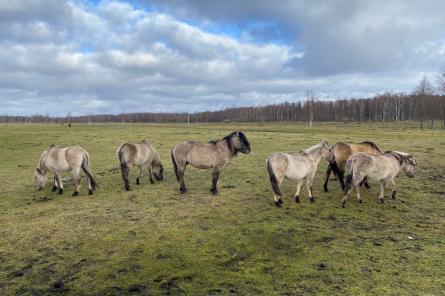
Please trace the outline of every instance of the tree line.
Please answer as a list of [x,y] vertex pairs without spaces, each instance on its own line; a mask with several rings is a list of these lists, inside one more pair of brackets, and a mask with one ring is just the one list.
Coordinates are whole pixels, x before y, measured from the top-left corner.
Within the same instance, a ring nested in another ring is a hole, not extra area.
[[0,116],[0,122],[4,123],[13,122],[44,123],[93,123],[116,122],[188,122],[192,123],[199,122],[285,122],[312,121],[319,122],[358,121],[383,122],[406,121],[416,121],[420,123],[420,128],[433,127],[435,121],[440,121],[442,126],[445,127],[445,66],[439,74],[437,87],[433,86],[425,76],[411,93],[392,93],[388,92],[377,95],[371,98],[361,98],[339,99],[333,101],[323,100],[317,100],[312,91],[308,92],[308,100],[300,102],[288,102],[263,106],[237,107],[227,108],[222,110],[191,113],[151,113],[145,112],[118,114],[102,114],[79,116],[52,117],[43,115],[25,116]]

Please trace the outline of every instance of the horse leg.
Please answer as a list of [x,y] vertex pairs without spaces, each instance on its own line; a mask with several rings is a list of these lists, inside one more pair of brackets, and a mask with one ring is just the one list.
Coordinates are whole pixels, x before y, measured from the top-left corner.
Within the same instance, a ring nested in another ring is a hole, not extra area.
[[332,170],[332,165],[329,163],[328,167],[326,171],[326,174],[324,186],[324,191],[327,192],[328,192],[328,184],[329,178],[331,174]]
[[215,167],[212,173],[212,186],[210,190],[213,195],[217,195],[218,194],[217,183],[219,177],[220,171],[220,169]]
[[396,197],[396,191],[397,193],[396,188],[396,184],[394,179],[395,178],[391,179],[392,189],[392,199],[394,199],[395,201]]
[[382,180],[380,184],[380,190],[379,199],[381,203],[384,203],[384,192],[386,185],[386,181],[384,180]]
[[356,188],[357,198],[359,203],[362,203],[362,199],[360,193],[360,186],[357,186]]
[[312,179],[310,178],[306,178],[306,188],[308,192],[309,196],[309,200],[312,202],[315,202],[315,200],[312,194]]
[[346,206],[347,200],[349,195],[352,191],[354,189],[354,185],[352,185],[348,190],[343,197],[342,202],[342,207],[345,208]]
[[72,173],[75,184],[75,190],[72,195],[73,196],[77,196],[79,193],[81,184],[80,186],[80,168],[75,168],[77,169],[72,169]]
[[56,175],[54,175],[54,182],[52,187],[51,192],[55,192],[58,188],[57,179]]
[[130,169],[128,165],[124,163],[121,163],[121,172],[122,178],[124,182],[124,184],[126,191],[130,191],[129,176]]
[[185,194],[187,190],[185,184],[184,179],[184,175],[185,169],[187,164],[186,163],[184,164],[178,164],[178,169],[177,171],[179,179],[180,191],[183,194]]
[[64,189],[61,177],[59,173],[55,173],[56,175],[56,177],[58,185],[58,194],[62,194]]
[[152,170],[151,163],[149,163],[148,166],[148,170],[149,180],[151,184],[154,184],[154,181],[152,175]]
[[344,172],[340,170],[338,172],[338,177],[341,187],[344,192],[345,189],[344,176]]
[[362,175],[361,177],[358,173],[354,173],[352,181],[351,182],[349,186],[348,184],[348,189],[344,196],[342,200],[342,206],[343,208],[347,206],[346,205],[348,197],[355,187],[357,193],[357,197],[359,200],[360,203],[362,201],[360,201],[361,199],[359,190],[360,180],[364,179]]
[[365,177],[363,181],[364,186],[368,189],[370,189],[370,186],[366,177]]
[[136,179],[136,185],[140,185],[140,177],[142,173],[142,166],[139,165],[138,168],[138,175]]
[[301,188],[303,184],[304,180],[302,179],[300,180],[298,180],[297,185],[297,189],[295,195],[295,201],[296,203],[300,203],[300,196],[299,198]]

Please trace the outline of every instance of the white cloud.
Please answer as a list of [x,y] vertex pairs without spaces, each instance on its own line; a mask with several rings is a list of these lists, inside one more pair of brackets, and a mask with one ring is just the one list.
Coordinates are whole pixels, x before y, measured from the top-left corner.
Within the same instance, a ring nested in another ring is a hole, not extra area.
[[[177,2],[164,12],[157,10],[147,12],[122,1],[103,1],[96,5],[81,1],[24,0],[18,1],[3,1],[0,5],[0,98],[3,113],[19,114],[48,113],[54,115],[66,114],[69,110],[75,114],[86,114],[90,112],[173,111],[198,111],[236,105],[262,104],[302,99],[307,89],[312,89],[325,98],[336,96],[367,96],[383,90],[404,91],[411,89],[422,73],[433,73],[445,61],[444,54],[445,42],[438,27],[445,25],[445,21],[437,11],[441,6],[441,2],[434,2],[430,10],[416,4],[373,2],[339,2],[335,7],[330,1],[318,6],[299,1],[285,1],[281,6],[259,1],[254,7],[246,3],[228,20],[223,7],[216,2],[195,7],[193,2]],[[251,17],[272,21],[274,30],[264,29],[259,43],[250,32],[241,33],[239,38],[230,34],[206,31],[206,26],[222,21],[230,21],[241,28]],[[276,36],[276,27],[290,34],[287,42],[267,42],[267,33]],[[186,18],[198,20],[196,25],[185,22]]]

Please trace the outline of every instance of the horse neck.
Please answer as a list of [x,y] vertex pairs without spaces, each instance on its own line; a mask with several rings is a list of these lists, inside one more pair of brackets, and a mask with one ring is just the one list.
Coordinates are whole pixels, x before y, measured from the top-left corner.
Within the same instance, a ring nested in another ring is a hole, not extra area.
[[44,152],[41,157],[39,161],[38,167],[41,171],[45,173],[46,172],[48,171],[46,164],[46,157],[48,152]]
[[395,162],[397,167],[398,172],[403,171],[405,171],[405,167],[406,167],[404,160],[402,159],[401,163],[400,160],[392,154],[391,155]]
[[315,148],[310,150],[309,152],[305,152],[306,155],[310,158],[318,165],[318,164],[321,160],[322,156],[321,155],[321,148],[323,147],[318,147],[320,148]]
[[152,165],[158,165],[161,161],[160,162],[160,157],[158,153],[155,150],[154,155],[152,161]]
[[230,149],[228,143],[226,139],[221,139],[223,140],[219,140],[215,145],[219,147],[223,148],[224,153],[229,157],[231,157],[235,155]]

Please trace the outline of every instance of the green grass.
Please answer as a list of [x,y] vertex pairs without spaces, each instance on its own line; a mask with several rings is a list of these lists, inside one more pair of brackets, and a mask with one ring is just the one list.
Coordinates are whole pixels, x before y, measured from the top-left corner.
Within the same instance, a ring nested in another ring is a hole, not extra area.
[[[0,294],[11,295],[69,294],[78,295],[359,295],[439,295],[445,291],[445,176],[445,132],[441,130],[420,130],[413,124],[363,124],[317,124],[311,129],[301,124],[206,124],[188,127],[184,125],[75,125],[71,128],[59,125],[1,125],[0,133]],[[401,174],[398,179],[398,200],[391,200],[387,191],[385,204],[378,204],[378,184],[371,181],[371,190],[362,190],[363,204],[358,204],[353,193],[346,209],[340,207],[342,194],[337,181],[331,181],[329,194],[322,191],[322,181],[327,164],[322,162],[317,172],[314,191],[316,202],[310,203],[303,189],[301,204],[294,204],[292,197],[296,184],[290,181],[283,182],[284,204],[280,209],[275,208],[264,160],[273,151],[299,151],[325,138],[332,144],[338,140],[375,141],[385,150],[398,150],[413,153],[418,159],[418,175],[412,180]],[[222,172],[219,182],[220,194],[216,197],[210,196],[211,171],[188,168],[185,175],[188,192],[185,196],[179,194],[170,159],[170,148],[182,139],[205,141],[222,137],[235,129],[245,131],[252,145],[252,153],[234,158]],[[51,193],[49,187],[34,193],[33,172],[41,153],[51,144],[61,145],[80,144],[90,153],[93,169],[100,187],[95,195],[88,196],[84,178],[80,196],[72,198],[73,184],[68,180],[63,196]],[[161,155],[165,169],[165,181],[149,184],[146,174],[140,186],[135,185],[136,170],[132,170],[132,191],[124,192],[115,152],[120,142],[145,139],[151,142]]]

